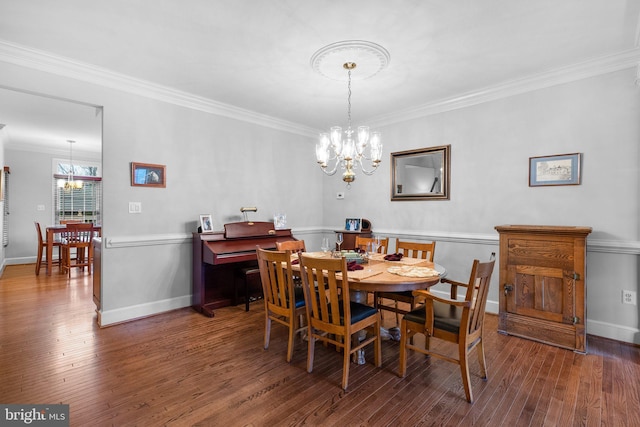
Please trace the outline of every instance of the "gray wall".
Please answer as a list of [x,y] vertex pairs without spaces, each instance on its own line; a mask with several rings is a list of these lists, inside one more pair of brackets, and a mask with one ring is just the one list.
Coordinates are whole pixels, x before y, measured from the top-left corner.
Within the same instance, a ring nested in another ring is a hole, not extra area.
[[[631,69],[582,80],[453,111],[382,127],[386,153],[445,144],[452,144],[451,201],[389,202],[389,162],[370,178],[360,175],[349,191],[338,177],[323,177],[313,158],[313,138],[220,116],[0,62],[0,77],[6,85],[104,106],[103,162],[104,250],[103,285],[101,322],[106,325],[190,304],[191,270],[190,236],[200,213],[213,213],[215,229],[240,218],[239,206],[259,206],[255,220],[269,220],[274,212],[286,212],[294,233],[315,250],[320,237],[342,227],[345,217],[364,217],[372,221],[374,231],[392,237],[439,240],[435,259],[449,269],[451,277],[464,279],[473,258],[485,258],[498,247],[494,225],[516,223],[593,226],[594,231],[589,240],[588,269],[588,333],[639,343],[638,306],[621,305],[621,289],[638,290],[638,92]],[[582,186],[528,188],[528,158],[534,156],[584,152]],[[136,188],[128,185],[130,161],[167,164],[167,189]],[[489,310],[497,311],[498,280],[495,273]],[[141,215],[127,214],[129,200],[143,203]],[[336,192],[346,192],[345,200],[336,200]]]

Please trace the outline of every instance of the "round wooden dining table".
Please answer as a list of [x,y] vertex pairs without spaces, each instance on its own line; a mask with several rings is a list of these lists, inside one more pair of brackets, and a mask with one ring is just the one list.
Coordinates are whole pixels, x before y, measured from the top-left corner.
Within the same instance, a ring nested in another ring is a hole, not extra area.
[[[350,297],[351,301],[367,304],[369,292],[399,292],[426,289],[438,283],[446,274],[446,269],[441,265],[421,259],[411,258],[404,258],[398,261],[387,261],[384,254],[375,254],[365,264],[358,264],[363,268],[348,272],[348,277]],[[332,252],[305,252],[306,255],[317,257],[332,257]],[[354,363],[364,364],[364,350],[360,350],[358,354],[354,355]],[[381,337],[390,337],[388,330],[381,327]],[[411,277],[412,274],[426,273],[431,275],[424,277]],[[293,269],[299,271],[300,267],[292,264]],[[395,273],[390,271],[399,270]]]

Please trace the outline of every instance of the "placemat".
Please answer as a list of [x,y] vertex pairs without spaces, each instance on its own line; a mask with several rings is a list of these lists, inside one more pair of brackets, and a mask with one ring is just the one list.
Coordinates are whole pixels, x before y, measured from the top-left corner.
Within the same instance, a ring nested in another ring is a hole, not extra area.
[[439,276],[439,272],[434,269],[427,267],[420,267],[404,265],[405,266],[398,266],[390,267],[386,270],[390,273],[405,277],[412,277],[421,278],[434,277]]

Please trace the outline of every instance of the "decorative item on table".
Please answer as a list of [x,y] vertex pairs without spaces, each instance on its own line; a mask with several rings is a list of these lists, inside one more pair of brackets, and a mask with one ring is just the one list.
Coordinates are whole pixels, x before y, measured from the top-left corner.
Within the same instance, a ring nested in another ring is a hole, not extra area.
[[286,229],[287,223],[287,219],[286,214],[282,213],[278,213],[274,214],[274,226],[276,230],[279,230]]
[[385,256],[384,255],[384,260],[389,261],[399,261],[403,258],[403,254],[401,253],[396,253],[392,254],[389,254]]
[[362,254],[354,250],[344,250],[340,251],[334,251],[332,255],[334,258],[338,258],[345,257],[348,263],[353,261],[359,264],[360,264],[366,261],[365,260],[362,255]]

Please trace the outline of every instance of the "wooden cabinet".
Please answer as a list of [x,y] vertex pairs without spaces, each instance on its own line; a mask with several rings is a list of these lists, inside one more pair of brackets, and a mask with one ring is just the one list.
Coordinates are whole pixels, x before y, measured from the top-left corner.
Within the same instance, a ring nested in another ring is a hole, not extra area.
[[495,227],[500,234],[499,309],[499,332],[522,337],[581,352],[586,352],[586,239],[592,229],[588,227],[517,225],[504,225]]

